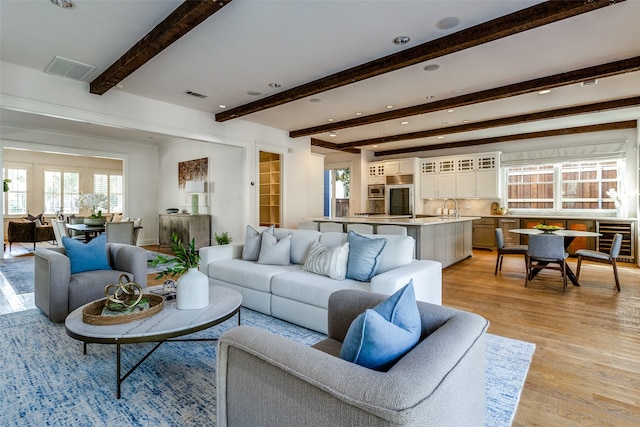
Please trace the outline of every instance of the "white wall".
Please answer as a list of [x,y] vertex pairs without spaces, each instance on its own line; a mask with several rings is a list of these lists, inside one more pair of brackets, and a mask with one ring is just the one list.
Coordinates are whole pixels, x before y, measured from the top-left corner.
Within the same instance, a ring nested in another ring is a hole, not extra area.
[[[321,215],[322,211],[322,172],[320,158],[310,153],[310,138],[290,139],[288,132],[240,120],[217,123],[210,113],[185,108],[128,94],[114,89],[101,96],[88,93],[88,84],[54,76],[36,70],[0,62],[0,109],[10,109],[110,126],[163,133],[175,137],[175,142],[162,147],[25,129],[13,129],[2,124],[0,114],[0,140],[3,146],[22,147],[38,150],[124,158],[125,162],[125,182],[128,198],[127,205],[134,211],[142,212],[144,230],[140,239],[141,245],[158,241],[157,215],[174,203],[171,178],[166,176],[177,166],[178,158],[187,160],[197,158],[206,153],[212,162],[214,190],[210,209],[215,218],[214,230],[228,231],[236,241],[242,239],[239,222],[257,225],[257,186],[250,186],[251,181],[258,182],[256,155],[259,146],[275,148],[284,153],[283,168],[283,211],[282,223],[284,227],[295,227],[301,218]],[[227,179],[221,174],[225,170],[240,181],[227,187]],[[228,211],[221,208],[226,202],[234,207]],[[242,213],[238,215],[237,206],[241,206]]]

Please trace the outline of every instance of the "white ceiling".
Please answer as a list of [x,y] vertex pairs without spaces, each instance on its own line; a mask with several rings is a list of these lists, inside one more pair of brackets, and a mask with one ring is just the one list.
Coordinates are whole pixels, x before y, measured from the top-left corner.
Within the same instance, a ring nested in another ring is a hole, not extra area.
[[[528,0],[385,1],[367,0],[338,1],[316,0],[234,0],[121,82],[118,90],[215,114],[224,111],[219,105],[234,108],[287,89],[417,45],[539,3]],[[367,115],[416,105],[438,100],[623,59],[640,56],[640,0],[628,0],[621,3],[356,83],[246,116],[241,119],[291,131],[356,117],[356,113]],[[43,71],[56,55],[97,67],[87,80],[93,80],[183,2],[172,0],[76,0],[74,9],[60,9],[47,0],[0,0],[0,60]],[[598,85],[583,87],[579,84],[558,88],[546,95],[530,94],[443,111],[406,118],[406,126],[396,120],[339,130],[334,138],[322,133],[312,137],[334,143],[340,143],[450,126],[539,111],[640,95],[640,71],[598,80]],[[377,151],[640,118],[639,107],[463,133],[390,143],[368,150]],[[0,119],[3,125],[31,127],[156,143],[168,140],[166,136],[4,111]],[[440,19],[453,16],[461,18],[460,26],[445,31],[435,28]],[[399,35],[409,36],[412,42],[399,48],[391,42]],[[188,90],[208,95],[204,100],[184,94]],[[437,71],[427,72],[423,68],[431,63],[441,66]],[[260,96],[247,95],[247,91],[260,91]],[[269,87],[276,81],[282,88]]]

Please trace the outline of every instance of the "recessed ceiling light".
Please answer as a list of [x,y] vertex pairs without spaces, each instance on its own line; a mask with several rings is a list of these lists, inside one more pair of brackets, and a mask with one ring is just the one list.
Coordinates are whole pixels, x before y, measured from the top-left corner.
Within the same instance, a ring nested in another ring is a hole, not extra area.
[[461,24],[461,19],[457,17],[453,16],[454,17],[446,17],[440,20],[436,23],[436,28],[440,29],[441,30],[446,30],[451,29]]
[[435,71],[439,69],[440,67],[439,65],[435,64],[431,64],[426,66],[423,68],[425,71]]
[[393,39],[393,43],[397,45],[403,45],[409,43],[410,39],[410,37],[406,36],[398,36]]
[[220,103],[219,108],[223,109],[227,107],[225,106],[227,105],[221,104]]
[[448,113],[452,113],[456,110],[452,109],[448,109],[447,111]]
[[262,92],[257,90],[251,90],[247,92],[248,95],[253,96],[257,96],[262,95]]
[[312,98],[308,100],[310,101],[308,102],[315,103],[320,103],[322,100],[318,98]]
[[388,109],[392,109],[395,107],[392,105],[387,105],[386,108]]
[[328,122],[333,122],[334,120],[334,118],[330,118],[329,117]]
[[337,135],[337,133],[335,132],[330,132],[329,135],[329,137],[336,137]]
[[550,93],[552,91],[549,89],[544,89],[546,90],[542,90],[537,93],[541,95],[542,95]]
[[362,112],[356,112],[355,115],[357,116],[361,116],[362,114]]
[[51,1],[53,4],[62,8],[74,8],[75,6],[75,4],[70,0],[51,0]]
[[463,123],[469,123],[469,120],[463,120]]
[[378,148],[378,145],[372,145],[372,148]]
[[282,85],[281,84],[276,82],[271,82],[273,83],[269,83],[269,87],[274,88],[280,88]]
[[442,136],[438,136],[437,139],[443,139],[446,137]]
[[406,125],[410,122],[406,121],[403,121],[399,123],[402,125]]
[[435,97],[433,95],[430,95],[426,96],[426,99],[432,99]]

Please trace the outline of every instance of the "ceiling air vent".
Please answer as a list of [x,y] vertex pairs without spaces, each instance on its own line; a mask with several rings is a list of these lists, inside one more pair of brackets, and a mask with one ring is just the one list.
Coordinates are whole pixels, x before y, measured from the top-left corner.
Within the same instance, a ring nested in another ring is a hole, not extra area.
[[583,87],[596,85],[598,82],[598,80],[596,79],[590,79],[592,80],[588,80],[581,82],[581,86]]
[[84,81],[88,75],[96,69],[96,67],[75,61],[58,56],[55,56],[53,60],[49,64],[44,71],[47,73],[60,76],[79,81]]
[[206,95],[192,91],[186,91],[185,94],[199,98],[203,99],[208,97]]

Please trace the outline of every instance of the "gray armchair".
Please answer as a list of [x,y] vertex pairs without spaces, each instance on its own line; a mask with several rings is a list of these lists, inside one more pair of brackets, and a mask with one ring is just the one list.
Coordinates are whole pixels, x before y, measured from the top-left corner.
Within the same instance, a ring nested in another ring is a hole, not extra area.
[[147,262],[146,251],[139,247],[123,244],[107,243],[107,247],[109,262],[113,270],[96,270],[70,274],[70,260],[66,255],[63,247],[49,249],[45,248],[38,248],[35,253],[35,305],[54,322],[63,321],[71,311],[87,303],[104,297],[104,289],[107,284],[118,283],[120,275],[125,272],[132,281],[136,282],[144,288],[147,283]]
[[311,348],[259,328],[239,326],[224,333],[218,342],[217,375],[217,426],[330,426],[485,426],[485,343],[488,321],[478,315],[418,301],[422,322],[422,336],[420,342],[387,372],[374,371],[338,358],[343,339],[353,319],[367,308],[372,308],[389,296],[356,290],[342,290],[331,294],[328,311],[328,337]]

